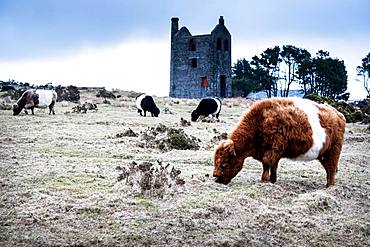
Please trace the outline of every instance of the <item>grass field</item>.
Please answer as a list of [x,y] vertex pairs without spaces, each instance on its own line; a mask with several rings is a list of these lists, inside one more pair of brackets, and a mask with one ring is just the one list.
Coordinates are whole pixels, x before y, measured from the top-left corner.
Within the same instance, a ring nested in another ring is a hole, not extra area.
[[[133,99],[121,98],[106,104],[98,104],[98,111],[85,114],[71,113],[73,103],[57,102],[55,116],[48,116],[46,110],[36,110],[34,115],[12,116],[11,111],[0,110],[0,246],[208,246],[370,246],[370,131],[367,125],[348,124],[335,186],[325,189],[326,175],[319,162],[295,162],[281,159],[276,184],[264,184],[260,182],[263,165],[252,159],[246,159],[242,172],[227,186],[214,183],[212,177],[212,155],[219,135],[230,131],[251,102],[242,99],[228,100],[224,102],[219,122],[197,122],[187,126],[181,126],[180,117],[190,120],[190,112],[197,105],[195,100],[156,99],[161,110],[167,105],[174,114],[160,114],[159,118],[140,117],[135,110]],[[186,183],[163,187],[160,196],[152,196],[118,178],[124,167],[128,167],[133,161],[139,164],[145,162],[166,164],[181,171],[180,177]],[[167,128],[182,129],[187,136],[194,139],[200,148],[192,150],[161,149],[155,146],[148,146],[144,135],[161,124]],[[127,136],[121,135],[130,128],[137,136]],[[86,95],[84,99],[100,102],[103,100]]]

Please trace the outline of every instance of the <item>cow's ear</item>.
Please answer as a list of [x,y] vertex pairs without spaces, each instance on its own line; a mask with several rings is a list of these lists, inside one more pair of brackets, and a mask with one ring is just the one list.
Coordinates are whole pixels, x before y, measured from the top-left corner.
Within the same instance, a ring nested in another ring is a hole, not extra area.
[[234,142],[230,139],[226,139],[228,140],[224,140],[222,144],[224,149],[225,154],[229,155],[236,156],[234,145]]

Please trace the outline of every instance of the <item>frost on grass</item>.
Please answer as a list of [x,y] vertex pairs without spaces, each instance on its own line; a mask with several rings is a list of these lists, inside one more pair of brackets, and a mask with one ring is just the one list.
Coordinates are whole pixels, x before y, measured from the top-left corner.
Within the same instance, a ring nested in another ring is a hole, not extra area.
[[135,192],[146,196],[162,198],[166,195],[170,195],[177,191],[178,188],[183,186],[186,182],[180,177],[181,171],[172,166],[169,170],[170,164],[164,165],[160,162],[156,165],[148,162],[144,162],[139,164],[134,161],[127,167],[117,167],[117,169],[121,171],[117,179],[120,182],[128,186]]

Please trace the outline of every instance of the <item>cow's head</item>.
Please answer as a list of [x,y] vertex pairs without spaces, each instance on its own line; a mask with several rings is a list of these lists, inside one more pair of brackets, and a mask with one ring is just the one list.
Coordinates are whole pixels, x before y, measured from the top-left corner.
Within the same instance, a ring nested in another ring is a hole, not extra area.
[[244,161],[244,156],[237,156],[234,147],[234,142],[230,139],[226,140],[222,141],[216,149],[214,155],[214,168],[213,175],[216,179],[215,182],[224,184],[228,184],[238,173],[242,169]]
[[191,113],[191,121],[195,122],[199,117],[200,116],[198,112],[195,110]]
[[158,117],[160,113],[160,112],[159,108],[155,107],[153,110],[153,112],[152,112],[155,117]]
[[12,110],[13,108],[13,115],[18,115],[22,110],[22,106],[21,108],[18,104],[14,104]]

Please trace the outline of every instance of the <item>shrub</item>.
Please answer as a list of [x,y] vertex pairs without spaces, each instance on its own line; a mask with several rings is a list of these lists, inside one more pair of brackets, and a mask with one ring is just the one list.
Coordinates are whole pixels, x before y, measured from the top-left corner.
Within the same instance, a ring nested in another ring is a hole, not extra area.
[[58,102],[63,101],[69,101],[71,102],[78,103],[80,99],[80,93],[77,87],[75,86],[69,85],[71,86],[65,87],[59,86],[55,87],[55,90],[58,96],[57,100]]

